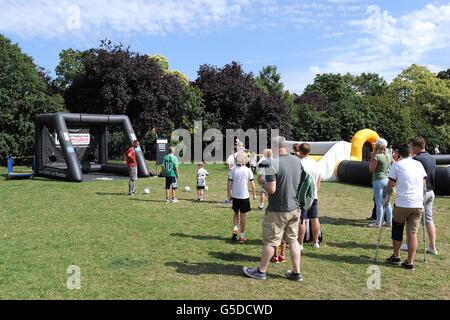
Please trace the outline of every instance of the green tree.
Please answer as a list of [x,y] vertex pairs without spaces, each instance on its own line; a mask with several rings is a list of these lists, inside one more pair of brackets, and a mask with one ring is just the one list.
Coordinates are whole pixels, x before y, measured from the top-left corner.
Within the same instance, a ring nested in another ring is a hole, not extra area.
[[401,103],[403,108],[409,108],[414,117],[412,124],[412,128],[415,133],[422,135],[428,140],[428,146],[433,149],[435,145],[439,145],[444,153],[450,150],[450,82],[439,78],[426,67],[413,64],[396,77],[391,84],[389,89],[392,94],[394,94]]
[[18,46],[2,35],[0,35],[0,146],[0,156],[3,160],[9,153],[19,157],[32,155],[34,144],[34,131],[35,115],[41,113],[52,112],[64,110],[63,98],[58,94],[49,96],[47,84],[36,66],[33,62],[32,58],[24,54]]
[[259,74],[255,80],[256,84],[265,92],[270,95],[275,95],[282,96],[284,93],[284,85],[281,81],[281,75],[278,71],[276,66],[271,65],[263,67]]
[[355,76],[348,74],[345,75],[344,78],[357,94],[361,96],[380,96],[386,93],[388,89],[388,85],[386,81],[376,73],[363,73],[360,75]]
[[84,51],[82,51],[71,49],[62,50],[59,55],[60,60],[58,64],[55,69],[57,77],[56,80],[57,85],[63,90],[64,90],[70,86],[75,78],[81,74],[84,70],[83,59]]

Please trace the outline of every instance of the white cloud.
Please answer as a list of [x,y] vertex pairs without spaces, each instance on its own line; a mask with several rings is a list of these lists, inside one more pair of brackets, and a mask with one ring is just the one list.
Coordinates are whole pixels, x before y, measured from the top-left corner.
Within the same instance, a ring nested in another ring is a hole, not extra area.
[[[350,22],[350,27],[357,28],[361,36],[354,39],[350,45],[333,48],[334,55],[321,66],[310,67],[308,72],[291,73],[290,77],[294,84],[304,83],[306,77],[311,75],[313,70],[322,73],[346,73],[359,74],[363,72],[372,72],[379,73],[389,81],[393,79],[403,69],[414,63],[419,63],[433,50],[445,48],[450,48],[450,5],[437,6],[432,4],[428,4],[420,10],[416,10],[399,17],[394,17],[387,11],[382,11],[378,6],[369,6],[366,13],[371,15],[367,18],[360,20],[354,20]],[[435,65],[427,65],[431,70],[435,72],[444,67]],[[297,93],[306,86],[292,87]],[[297,82],[293,76],[296,74],[300,78]]]
[[[192,0],[188,1],[172,0],[154,0],[150,1],[138,0],[123,1],[117,0],[68,0],[56,1],[44,0],[26,1],[0,0],[0,32],[17,34],[24,38],[62,38],[71,33],[81,36],[86,35],[102,35],[106,32],[112,32],[125,34],[140,33],[155,35],[163,35],[179,30],[186,32],[197,30],[216,23],[233,23],[239,19],[242,8],[249,5],[250,1],[246,0]],[[73,8],[79,8],[79,15],[75,14]],[[79,28],[73,22],[79,18]]]

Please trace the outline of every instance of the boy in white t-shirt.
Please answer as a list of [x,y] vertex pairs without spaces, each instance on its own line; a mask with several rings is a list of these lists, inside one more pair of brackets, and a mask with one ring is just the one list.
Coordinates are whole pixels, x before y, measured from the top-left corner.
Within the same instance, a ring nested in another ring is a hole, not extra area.
[[198,171],[197,172],[197,193],[198,199],[196,200],[200,202],[204,201],[204,193],[206,186],[206,179],[209,175],[208,171],[204,169],[204,167],[203,163],[199,163],[197,167]]
[[234,228],[233,231],[232,241],[236,243],[239,230],[238,225],[240,225],[240,235],[239,242],[243,244],[246,240],[245,236],[246,218],[246,213],[251,211],[250,197],[249,195],[248,184],[251,183],[253,195],[253,199],[256,200],[256,185],[255,185],[253,172],[246,165],[250,159],[243,153],[239,153],[236,158],[236,162],[237,166],[233,168],[229,175],[228,192],[228,199],[232,201],[234,214],[233,221]]

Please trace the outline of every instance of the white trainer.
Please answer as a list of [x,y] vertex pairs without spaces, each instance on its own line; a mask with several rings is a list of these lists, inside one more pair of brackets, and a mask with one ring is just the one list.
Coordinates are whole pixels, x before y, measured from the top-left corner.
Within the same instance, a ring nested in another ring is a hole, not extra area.
[[434,255],[438,255],[438,251],[434,248],[434,249],[430,247],[427,247],[426,252],[427,253]]
[[316,242],[312,244],[312,247],[315,249],[319,249],[320,248],[320,244],[317,242]]

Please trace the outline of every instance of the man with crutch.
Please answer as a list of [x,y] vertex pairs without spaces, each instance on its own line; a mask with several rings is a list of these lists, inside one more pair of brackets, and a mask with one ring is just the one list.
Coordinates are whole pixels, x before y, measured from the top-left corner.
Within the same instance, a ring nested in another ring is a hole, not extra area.
[[[392,233],[393,247],[393,255],[386,259],[386,263],[399,266],[409,270],[414,270],[414,259],[418,246],[417,234],[422,216],[424,197],[424,188],[426,188],[426,181],[427,175],[424,168],[420,162],[416,161],[411,158],[412,151],[409,145],[404,144],[399,149],[400,160],[394,164],[391,168],[389,176],[389,181],[386,192],[386,197],[392,193],[394,187],[397,186],[397,197],[393,213]],[[408,256],[406,261],[401,262],[400,249],[403,239],[403,232],[406,223],[407,228]]]

